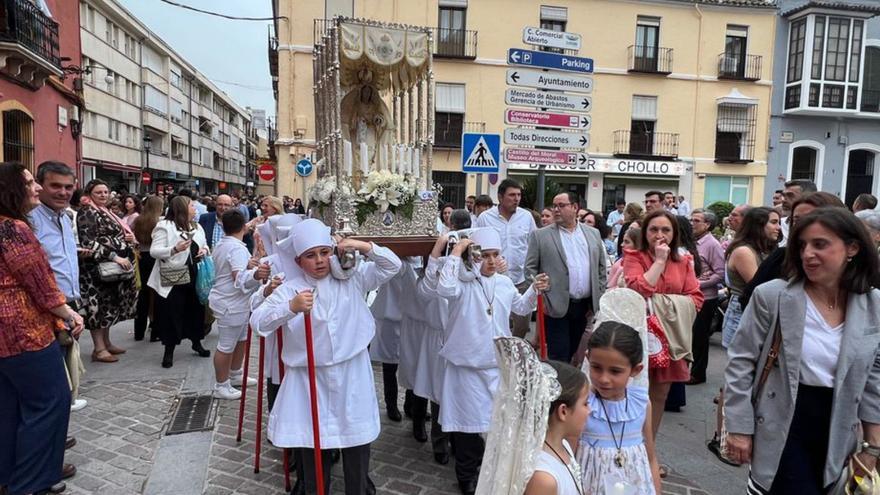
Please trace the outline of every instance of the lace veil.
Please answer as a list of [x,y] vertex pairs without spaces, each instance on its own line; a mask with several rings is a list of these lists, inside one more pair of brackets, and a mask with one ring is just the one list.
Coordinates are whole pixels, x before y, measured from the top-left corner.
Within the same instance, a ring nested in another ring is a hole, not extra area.
[[530,344],[523,339],[512,337],[500,337],[495,339],[496,356],[500,371],[500,384],[495,396],[492,415],[492,425],[488,435],[485,452],[475,495],[521,495],[534,470],[536,455],[540,450],[546,434],[550,405],[561,393],[555,370],[547,364],[541,362]]
[[[601,298],[598,311],[595,319],[594,328],[604,321],[613,321],[625,324],[637,330],[643,343],[643,369],[637,376],[633,378],[632,385],[648,388],[648,355],[647,340],[646,307],[645,299],[639,293],[627,288],[620,288],[606,291]],[[582,365],[582,370],[589,375],[589,364],[586,358]]]

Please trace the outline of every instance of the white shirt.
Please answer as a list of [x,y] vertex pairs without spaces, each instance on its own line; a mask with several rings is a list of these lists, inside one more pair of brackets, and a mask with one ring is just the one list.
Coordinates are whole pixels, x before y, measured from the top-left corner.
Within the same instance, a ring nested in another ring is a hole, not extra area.
[[609,227],[612,227],[615,236],[619,235],[622,225],[617,223],[620,220],[624,219],[624,213],[619,211],[615,209],[615,210],[609,213],[606,223]]
[[783,217],[780,221],[780,228],[782,236],[778,244],[779,247],[786,247],[790,229],[789,217]]
[[[260,281],[254,279],[255,269],[248,270],[247,266],[250,256],[244,243],[234,237],[224,236],[214,248],[212,256],[215,266],[215,281],[209,296],[209,306],[215,316],[225,324],[232,325],[242,325],[247,323],[250,307],[249,301],[252,293],[261,286]],[[233,272],[238,272],[234,278]]]
[[806,314],[801,356],[799,381],[806,385],[833,388],[837,364],[839,358],[844,322],[836,327],[830,327],[814,304],[809,296],[806,296]]
[[537,229],[533,216],[527,210],[518,207],[515,213],[508,220],[501,215],[497,205],[479,215],[475,227],[493,227],[499,234],[501,239],[502,253],[508,265],[508,270],[506,274],[516,285],[525,281],[524,268],[528,246],[528,237],[531,232]]
[[569,291],[571,299],[583,299],[591,296],[591,272],[589,247],[585,235],[576,224],[574,231],[569,231],[563,227],[558,228],[560,235],[568,266],[569,282]]
[[677,209],[680,216],[687,216],[691,213],[691,208],[688,202],[686,201],[681,201]]

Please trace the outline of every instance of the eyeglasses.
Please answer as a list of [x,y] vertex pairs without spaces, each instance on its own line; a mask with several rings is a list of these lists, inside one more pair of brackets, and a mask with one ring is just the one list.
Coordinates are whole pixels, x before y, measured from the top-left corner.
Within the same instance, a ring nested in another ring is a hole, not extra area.
[[566,207],[571,205],[573,203],[556,203],[552,205],[553,209],[557,209],[560,210]]

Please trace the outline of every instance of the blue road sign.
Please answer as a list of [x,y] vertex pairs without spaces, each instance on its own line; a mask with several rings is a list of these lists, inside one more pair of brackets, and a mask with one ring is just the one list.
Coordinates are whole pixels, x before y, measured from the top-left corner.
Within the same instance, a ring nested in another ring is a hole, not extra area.
[[508,64],[513,65],[535,67],[581,73],[593,73],[593,59],[589,58],[572,56],[548,52],[536,51],[514,48],[508,48]]
[[309,176],[312,172],[314,168],[312,162],[307,158],[305,158],[300,160],[296,163],[295,168],[297,175],[304,177]]
[[462,136],[462,171],[469,173],[498,173],[500,160],[500,134],[472,133],[464,133]]

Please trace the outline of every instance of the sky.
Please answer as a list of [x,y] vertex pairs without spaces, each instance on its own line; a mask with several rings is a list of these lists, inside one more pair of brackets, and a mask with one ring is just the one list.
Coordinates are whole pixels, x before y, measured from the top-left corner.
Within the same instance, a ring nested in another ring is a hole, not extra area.
[[[275,115],[275,105],[269,72],[267,44],[270,21],[252,21],[230,20],[191,11],[165,3],[160,0],[117,0],[185,59],[242,107],[265,109],[270,117]],[[173,0],[178,3],[201,9],[233,16],[248,17],[272,17],[271,0]]]

